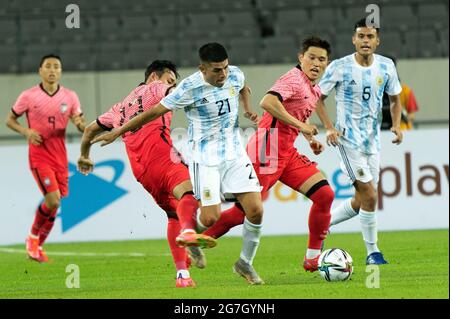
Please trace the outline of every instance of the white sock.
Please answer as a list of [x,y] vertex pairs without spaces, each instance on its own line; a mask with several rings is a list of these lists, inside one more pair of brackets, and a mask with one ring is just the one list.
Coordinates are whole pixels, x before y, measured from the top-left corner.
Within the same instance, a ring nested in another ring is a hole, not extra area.
[[336,225],[357,215],[358,215],[358,212],[357,212],[352,208],[351,203],[352,198],[350,198],[342,203],[331,211],[331,219],[330,226]]
[[321,254],[321,250],[315,249],[310,249],[308,248],[306,253],[306,257],[307,259],[311,259],[315,258],[319,255]]
[[178,270],[177,273],[177,278],[182,278],[187,279],[185,278],[190,278],[190,274],[188,270],[182,269],[183,270]]
[[196,215],[197,227],[197,233],[201,233],[207,229],[209,227],[204,226],[201,221],[200,218],[201,212],[200,207],[197,211]]
[[243,245],[240,257],[242,259],[247,263],[252,264],[260,241],[262,224],[254,224],[250,222],[246,217],[243,225]]
[[377,219],[376,212],[370,212],[360,209],[359,214],[363,237],[367,250],[368,255],[374,252],[378,252],[380,251],[377,246]]
[[39,235],[34,235],[30,233],[29,236],[34,239],[40,238],[39,237]]

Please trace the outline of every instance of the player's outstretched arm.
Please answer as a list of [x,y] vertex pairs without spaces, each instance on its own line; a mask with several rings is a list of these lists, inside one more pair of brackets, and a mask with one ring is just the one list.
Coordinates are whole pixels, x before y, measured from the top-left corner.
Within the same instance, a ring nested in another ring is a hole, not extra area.
[[18,121],[18,117],[11,111],[10,111],[7,117],[6,122],[7,127],[8,127],[14,131],[24,136],[28,141],[30,143],[34,145],[39,145],[43,142],[42,138],[39,133],[34,130],[30,128],[23,127]]
[[397,145],[401,143],[403,139],[403,135],[401,130],[400,127],[401,117],[402,107],[400,99],[400,95],[395,95],[393,96],[389,96],[392,121],[392,125],[391,130],[396,136],[392,141],[392,143],[397,144]]
[[105,130],[99,126],[96,121],[92,121],[84,130],[81,142],[80,151],[80,156],[77,163],[77,168],[82,174],[87,175],[92,171],[94,166],[94,162],[89,157],[91,145],[91,141],[99,134]]
[[327,131],[326,136],[327,144],[335,146],[339,144],[338,138],[340,135],[340,131],[336,130],[326,110],[324,102],[327,96],[323,95],[322,95],[320,99],[319,98],[316,104],[316,112],[322,124],[323,124]]
[[100,135],[94,138],[91,143],[92,144],[102,141],[101,147],[107,145],[111,143],[120,136],[125,133],[129,131],[133,131],[152,121],[170,111],[160,103],[155,106],[149,109],[137,116],[130,120],[125,124],[119,128],[115,129],[108,133]]
[[303,123],[297,119],[287,112],[285,108],[278,98],[274,95],[270,94],[266,94],[263,98],[260,103],[261,108],[262,108],[274,117],[289,125],[290,125],[298,129],[303,133],[307,135],[314,135],[318,134],[317,126]]

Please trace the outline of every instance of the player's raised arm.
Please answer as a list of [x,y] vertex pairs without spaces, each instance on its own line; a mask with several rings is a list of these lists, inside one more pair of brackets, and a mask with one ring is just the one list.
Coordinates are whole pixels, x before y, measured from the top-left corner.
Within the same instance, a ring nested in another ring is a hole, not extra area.
[[18,116],[17,116],[11,111],[10,111],[5,122],[7,126],[8,127],[14,131],[24,136],[28,141],[30,143],[34,145],[39,145],[43,142],[42,138],[38,132],[30,128],[23,127],[18,121]]
[[80,151],[80,156],[77,163],[78,170],[83,174],[86,175],[93,171],[94,163],[89,157],[91,145],[91,141],[99,134],[105,130],[96,122],[98,121],[93,121],[85,128],[83,134],[81,142]]
[[94,138],[91,143],[92,144],[102,141],[101,147],[107,145],[111,143],[120,136],[126,132],[135,130],[152,121],[170,111],[160,103],[135,117],[119,128],[105,134],[103,134]]
[[392,95],[394,96],[389,95],[391,115],[392,119],[392,125],[391,130],[396,136],[392,141],[392,143],[397,144],[397,145],[401,143],[403,138],[403,135],[400,126],[402,107],[400,99],[400,95]]
[[287,124],[292,126],[298,129],[305,134],[310,135],[317,135],[318,131],[315,125],[311,125],[309,124],[303,123],[288,113],[283,105],[280,101],[278,97],[272,94],[266,94],[261,101],[260,105],[263,109],[274,117],[282,121]]
[[316,106],[316,112],[321,122],[324,126],[327,131],[326,136],[327,144],[335,146],[339,144],[338,137],[340,136],[340,132],[335,128],[326,110],[324,102],[327,96],[326,95],[322,95],[320,99],[317,101]]

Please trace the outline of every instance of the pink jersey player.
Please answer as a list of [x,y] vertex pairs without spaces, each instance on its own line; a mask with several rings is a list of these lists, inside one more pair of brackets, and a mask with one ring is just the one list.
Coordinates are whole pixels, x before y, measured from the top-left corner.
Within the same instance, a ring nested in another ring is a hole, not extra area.
[[[168,218],[167,237],[177,271],[176,287],[190,287],[196,285],[189,273],[188,268],[192,259],[195,265],[201,268],[205,267],[205,258],[198,246],[211,247],[215,246],[215,240],[204,235],[195,233],[195,222],[193,218],[198,208],[198,203],[194,197],[188,169],[181,161],[178,153],[173,147],[170,132],[172,113],[170,112],[131,132],[124,133],[122,137],[133,172],[136,178],[152,196],[159,207],[165,211]],[[81,153],[78,163],[78,168],[84,175],[92,171],[94,163],[89,157],[91,143],[97,134],[119,128],[138,115],[154,107],[168,94],[171,88],[175,86],[177,75],[176,67],[172,62],[165,60],[157,60],[148,66],[145,76],[145,83],[141,83],[137,88],[133,89],[123,101],[114,105],[107,111],[87,126],[81,144]],[[186,249],[178,246],[188,246],[189,259],[186,254]]]
[[[45,198],[36,211],[36,216],[29,236],[26,241],[27,250],[29,257],[40,262],[46,262],[48,259],[42,247],[53,226],[57,210],[60,205],[60,198],[68,195],[68,162],[65,144],[65,133],[69,118],[80,131],[84,131],[85,123],[80,106],[79,100],[76,93],[58,84],[61,77],[61,58],[55,55],[47,55],[42,58],[39,71],[42,80],[40,84],[22,92],[8,116],[7,123],[8,127],[26,137],[29,143],[29,165],[39,187]],[[28,128],[22,126],[16,119],[25,114],[27,119]]]
[[[307,252],[303,262],[303,266],[308,272],[317,270],[318,259],[323,241],[329,226],[331,205],[334,198],[334,193],[327,181],[316,165],[294,148],[294,143],[300,132],[304,134],[315,154],[319,154],[323,150],[323,146],[312,136],[318,133],[316,127],[306,123],[313,112],[317,101],[322,94],[315,82],[321,75],[327,66],[330,49],[328,42],[312,36],[303,42],[302,49],[298,56],[300,64],[279,78],[266,94],[261,102],[261,106],[265,111],[255,134],[251,137],[247,146],[247,151],[251,159],[261,185],[263,189],[261,194],[263,198],[267,198],[269,190],[278,180],[312,200],[313,204],[310,211],[309,220],[309,227],[310,233]],[[203,233],[216,238],[221,236],[234,226],[242,223],[244,219],[242,208],[238,204],[221,214],[221,219]]]

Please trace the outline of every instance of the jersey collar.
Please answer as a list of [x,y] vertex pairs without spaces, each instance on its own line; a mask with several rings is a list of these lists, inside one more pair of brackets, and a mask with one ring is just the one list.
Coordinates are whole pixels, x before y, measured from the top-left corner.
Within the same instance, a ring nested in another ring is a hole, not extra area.
[[[312,83],[311,82],[304,72],[302,71],[301,66],[300,64],[297,64],[296,67],[299,71],[300,69],[300,75],[304,80],[310,82],[308,83]],[[316,84],[311,84],[313,86]]]
[[45,92],[48,96],[52,97],[56,95],[59,91],[60,90],[60,86],[58,83],[57,89],[53,94],[49,94],[44,88],[42,83],[40,83],[39,86],[43,92]]

